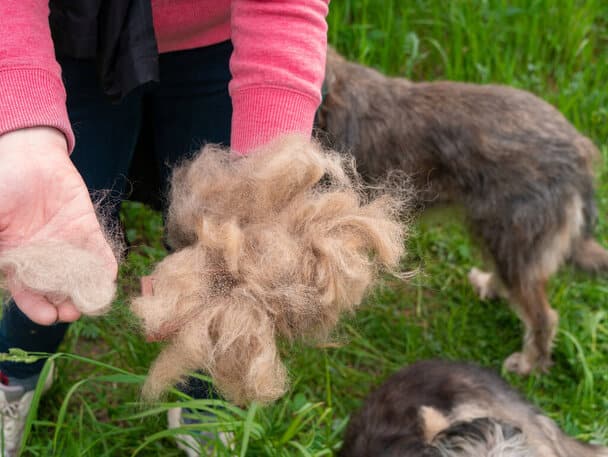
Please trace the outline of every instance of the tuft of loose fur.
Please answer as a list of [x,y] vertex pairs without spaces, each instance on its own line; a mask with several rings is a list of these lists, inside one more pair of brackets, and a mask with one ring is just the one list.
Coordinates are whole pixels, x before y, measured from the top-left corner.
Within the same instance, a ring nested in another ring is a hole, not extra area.
[[100,315],[108,311],[116,291],[115,277],[104,264],[103,260],[84,249],[76,247],[69,243],[57,241],[48,241],[29,244],[22,247],[10,249],[0,254],[0,272],[5,273],[3,282],[5,287],[10,283],[23,287],[46,296],[51,303],[60,303],[69,297],[80,312],[89,315]]
[[360,410],[352,416],[347,428],[339,457],[598,457],[605,457],[608,448],[586,444],[564,434],[554,422],[526,400],[494,372],[472,364],[439,360],[427,360],[417,362],[397,372],[366,398]]
[[151,369],[143,394],[148,399],[155,399],[170,385],[181,380],[188,371],[201,369],[210,374],[220,392],[236,404],[245,404],[251,401],[270,402],[284,393],[287,386],[287,374],[277,351],[276,339],[322,339],[327,337],[343,313],[351,311],[361,300],[380,269],[394,270],[403,252],[404,231],[399,216],[401,201],[387,193],[373,198],[365,197],[351,159],[322,149],[315,143],[298,136],[286,136],[245,157],[238,158],[215,146],[206,146],[198,156],[176,169],[172,177],[167,225],[169,243],[176,251],[158,264],[151,276],[151,292],[133,300],[132,309],[142,320],[145,332],[150,338],[170,341]]

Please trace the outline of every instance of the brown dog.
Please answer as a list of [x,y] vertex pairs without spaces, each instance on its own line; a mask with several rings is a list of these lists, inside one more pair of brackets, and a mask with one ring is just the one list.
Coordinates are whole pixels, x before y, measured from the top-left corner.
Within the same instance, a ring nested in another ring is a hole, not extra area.
[[590,445],[575,440],[564,434],[553,421],[529,403],[496,374],[475,365],[435,360],[418,362],[396,373],[366,399],[360,411],[350,419],[339,457],[594,457],[608,457],[608,448]]
[[418,208],[439,202],[459,204],[463,206],[472,231],[481,241],[494,266],[491,273],[473,269],[468,277],[482,299],[497,296],[506,298],[525,324],[524,349],[509,356],[504,363],[508,370],[524,375],[535,369],[545,370],[551,365],[551,351],[559,316],[550,306],[545,289],[548,278],[568,259],[590,272],[608,267],[608,254],[592,237],[596,214],[591,162],[599,154],[592,142],[581,134],[553,107],[530,93],[508,87],[447,82],[414,83],[404,79],[387,77],[372,69],[348,61],[331,49],[328,54],[326,79],[327,93],[316,119],[324,142],[353,151],[363,174],[372,179],[379,179],[391,170],[401,170],[409,176],[415,188]]

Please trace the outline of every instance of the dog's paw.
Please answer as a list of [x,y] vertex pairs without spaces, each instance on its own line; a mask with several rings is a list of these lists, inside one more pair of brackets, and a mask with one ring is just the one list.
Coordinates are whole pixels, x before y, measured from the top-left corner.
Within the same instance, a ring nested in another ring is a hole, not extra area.
[[498,294],[494,287],[492,273],[485,272],[473,266],[468,275],[468,279],[475,290],[480,299],[484,300],[496,298]]
[[515,373],[519,375],[525,376],[530,374],[533,369],[533,366],[523,352],[515,352],[506,359],[503,364],[503,368],[507,371]]
[[553,363],[550,357],[540,359],[533,361],[522,352],[515,352],[506,359],[503,364],[503,368],[507,371],[515,373],[522,376],[526,376],[532,373],[537,373],[539,374],[548,373]]
[[549,357],[547,358],[543,358],[539,360],[534,368],[534,371],[540,373],[545,374],[543,373],[548,373],[553,365],[553,360]]

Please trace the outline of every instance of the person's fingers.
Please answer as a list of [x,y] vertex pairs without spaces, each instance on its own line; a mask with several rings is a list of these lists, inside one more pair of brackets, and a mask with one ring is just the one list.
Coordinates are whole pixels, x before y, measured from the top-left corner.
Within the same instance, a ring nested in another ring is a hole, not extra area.
[[56,306],[51,303],[41,295],[25,290],[11,290],[11,294],[16,304],[25,315],[34,322],[41,325],[51,325],[58,321],[58,310]]
[[73,304],[70,300],[66,300],[66,301],[58,305],[57,306],[57,314],[59,322],[71,322],[75,321],[81,317],[81,313]]
[[[17,248],[35,243],[64,242],[86,251],[101,261],[112,279],[116,279],[118,269],[117,260],[100,227],[90,195],[82,178],[68,156],[63,135],[53,129],[32,129],[0,138],[0,155],[3,165],[0,170],[0,250]],[[65,298],[51,294],[46,296],[24,289],[11,291],[20,309],[35,322],[48,325],[58,321],[73,321],[79,317],[80,313],[71,302],[64,302]],[[108,284],[106,273],[101,280]],[[14,284],[14,289],[20,288],[21,284]],[[87,264],[79,267],[86,270]]]
[[54,303],[45,297],[27,290],[17,290],[12,294],[15,302],[24,314],[29,317],[32,321],[41,325],[51,325],[58,322],[73,322],[81,317],[81,313],[74,305],[71,300],[67,299],[59,303]]

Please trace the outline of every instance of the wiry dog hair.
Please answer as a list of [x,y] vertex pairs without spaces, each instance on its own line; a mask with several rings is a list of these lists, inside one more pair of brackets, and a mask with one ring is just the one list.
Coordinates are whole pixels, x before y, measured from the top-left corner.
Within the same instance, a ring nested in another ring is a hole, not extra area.
[[437,434],[430,443],[439,456],[446,457],[532,457],[537,455],[528,447],[525,436],[521,430],[501,421],[486,417],[465,421],[457,422]]
[[144,397],[154,398],[190,371],[200,368],[210,375],[221,393],[236,404],[245,404],[251,401],[268,402],[278,398],[286,390],[287,374],[278,354],[275,339],[322,339],[327,337],[341,315],[357,306],[380,269],[392,270],[396,267],[403,252],[403,229],[399,217],[401,202],[387,193],[367,200],[357,178],[352,160],[332,152],[322,151],[316,144],[297,136],[290,136],[278,140],[246,157],[236,159],[218,147],[208,146],[193,160],[176,169],[172,177],[167,226],[169,243],[176,252],[166,257],[151,274],[151,292],[133,300],[133,310],[142,320],[148,337],[171,340],[153,366],[144,389]]
[[582,443],[564,434],[555,423],[527,401],[495,373],[472,364],[434,360],[418,362],[398,372],[367,397],[362,407],[350,420],[339,457],[587,457],[608,457],[608,448]]
[[550,306],[545,291],[546,282],[565,260],[569,259],[586,270],[595,271],[608,269],[608,253],[592,238],[596,216],[592,169],[598,151],[591,141],[582,135],[552,106],[527,92],[508,87],[447,82],[414,83],[402,78],[389,78],[374,70],[348,61],[330,49],[328,54],[326,80],[327,92],[317,117],[320,138],[334,147],[345,148],[352,152],[363,175],[370,179],[381,179],[390,170],[400,170],[409,176],[416,193],[416,206],[423,208],[438,203],[462,204],[472,232],[481,242],[492,264],[493,273],[473,269],[468,277],[482,298],[502,297],[507,299],[525,324],[524,350],[513,354],[505,361],[506,368],[524,375],[535,369],[545,371],[551,365],[551,351],[559,316]]

